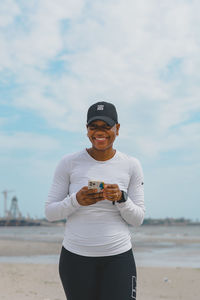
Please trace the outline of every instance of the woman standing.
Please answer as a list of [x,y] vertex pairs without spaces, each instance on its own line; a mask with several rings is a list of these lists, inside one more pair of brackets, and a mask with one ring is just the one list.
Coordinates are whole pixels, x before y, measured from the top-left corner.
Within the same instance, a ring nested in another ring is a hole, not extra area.
[[[145,208],[144,207],[143,176],[142,170],[138,160],[114,149],[113,144],[119,132],[120,126],[115,106],[107,102],[97,102],[90,107],[87,114],[87,134],[92,147],[63,157],[56,169],[53,181],[48,197],[45,210],[47,219],[51,221],[67,219],[59,266],[60,277],[68,300],[131,300],[136,299],[136,268],[132,250],[131,239],[128,225],[139,226],[143,221]],[[88,189],[88,180],[104,181],[104,188],[99,193],[97,189]]]

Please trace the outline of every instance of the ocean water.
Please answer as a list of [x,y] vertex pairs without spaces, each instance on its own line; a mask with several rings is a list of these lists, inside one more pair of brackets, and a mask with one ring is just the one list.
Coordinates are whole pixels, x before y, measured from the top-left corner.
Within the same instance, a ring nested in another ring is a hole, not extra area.
[[200,268],[200,226],[143,226],[135,229],[131,228],[131,232],[133,248],[134,254],[135,254],[136,262],[139,266],[151,266],[180,267],[185,267]]
[[[178,267],[187,267],[200,268],[200,226],[142,226],[138,228],[130,228],[133,250],[137,266]],[[62,243],[64,232],[64,226],[56,226],[46,227],[40,226],[42,227],[0,227],[0,240],[4,239],[11,240],[41,241],[48,242]],[[59,255],[36,255],[34,256],[22,256],[12,257],[0,256],[0,262],[27,263],[58,263],[59,259]]]

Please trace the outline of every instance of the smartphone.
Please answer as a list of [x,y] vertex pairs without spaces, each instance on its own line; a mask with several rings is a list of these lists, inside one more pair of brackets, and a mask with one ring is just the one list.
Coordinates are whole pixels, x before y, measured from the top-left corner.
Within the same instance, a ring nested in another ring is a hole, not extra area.
[[104,182],[100,181],[90,180],[88,182],[88,189],[97,189],[97,192],[99,192],[104,189]]

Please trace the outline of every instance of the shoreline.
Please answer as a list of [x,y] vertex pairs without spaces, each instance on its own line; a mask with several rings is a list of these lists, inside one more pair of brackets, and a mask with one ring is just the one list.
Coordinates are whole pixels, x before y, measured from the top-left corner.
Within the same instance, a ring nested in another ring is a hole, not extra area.
[[[142,241],[133,242],[133,253],[138,267],[167,267],[174,268],[178,267],[199,269],[200,265],[200,255],[199,240],[194,243],[190,240],[184,241],[184,243],[180,242],[173,244],[169,243],[168,239],[165,239],[164,244],[162,240],[158,241],[151,239],[150,244],[146,239],[143,243]],[[0,263],[30,263],[35,264],[39,263],[50,264],[57,264],[62,246],[62,239],[49,240],[45,241],[43,239],[35,239],[31,240],[14,237],[10,238],[6,237],[0,237]]]
[[[25,239],[15,236],[10,237],[6,236],[1,236],[0,241],[0,267],[1,271],[0,290],[0,299],[5,300],[64,300],[65,298],[58,271],[58,260],[62,244],[62,239],[57,237],[45,241],[43,236],[37,235],[37,238],[30,239],[29,237]],[[152,254],[153,250],[145,242],[142,245],[140,240],[139,243],[135,243],[134,247],[137,269],[137,300],[161,300],[165,299],[172,300],[186,300],[190,299],[194,300],[198,300],[200,290],[199,286],[200,268],[169,266],[164,266],[158,265],[148,266],[144,264],[144,260],[156,263],[155,257],[158,261],[157,247],[153,258]],[[190,247],[192,241],[188,240],[183,242]],[[162,247],[158,249],[161,256],[163,249]],[[179,250],[177,255],[181,256]],[[53,263],[50,261],[53,257]],[[142,256],[142,260],[138,259]]]

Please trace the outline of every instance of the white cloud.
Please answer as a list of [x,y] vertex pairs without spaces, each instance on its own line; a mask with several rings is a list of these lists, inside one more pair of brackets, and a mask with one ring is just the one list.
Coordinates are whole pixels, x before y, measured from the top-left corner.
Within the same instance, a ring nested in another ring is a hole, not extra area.
[[38,151],[39,152],[47,152],[59,149],[59,142],[53,138],[43,135],[31,133],[21,132],[14,133],[9,135],[3,132],[0,132],[1,147],[0,152],[3,153],[7,153],[7,151],[24,150],[28,150],[32,152]]
[[1,0],[0,7],[0,27],[5,27],[11,24],[12,23],[14,18],[20,14],[20,9],[15,0]]
[[58,119],[63,119],[67,112],[67,109],[62,106],[59,102],[54,101],[51,97],[47,97],[43,96],[42,92],[38,91],[38,89],[30,89],[32,90],[28,90],[26,94],[27,98],[26,99],[22,98],[15,99],[15,103],[18,107],[22,107],[27,108],[31,110],[36,110],[39,115],[41,111],[41,115],[48,120],[51,120],[52,124],[55,118],[56,121],[60,120]]
[[[187,152],[187,156],[192,160],[198,159],[200,148],[199,139],[200,141],[200,124],[194,123],[195,124],[186,125],[176,129],[170,133],[163,135],[151,136],[148,135],[148,131],[146,136],[136,137],[136,143],[139,147],[141,152],[147,157],[158,157],[159,153],[179,150],[179,153],[183,152]],[[188,158],[184,156],[183,161],[188,160]]]
[[[175,213],[176,197],[181,204],[189,195],[187,182],[195,182],[199,172],[200,131],[197,113],[200,109],[199,89],[200,75],[199,71],[200,59],[200,21],[199,16],[200,2],[196,0],[171,0],[167,1],[147,0],[108,0],[100,1],[68,0],[49,1],[1,0],[0,9],[0,57],[1,85],[9,88],[0,102],[11,101],[17,116],[24,109],[29,110],[41,117],[52,127],[69,131],[84,131],[87,107],[95,101],[101,99],[115,103],[118,109],[121,126],[119,145],[124,151],[141,157],[151,163],[153,158],[153,168],[146,164],[147,196],[150,214],[161,213],[160,202],[167,184],[167,190],[164,196],[167,204],[162,216],[166,214],[179,216],[180,212],[178,204]],[[44,186],[49,182],[56,164],[57,157],[65,151],[71,151],[70,145],[73,135],[67,135],[65,143],[59,137],[53,138],[46,135],[24,132],[6,133],[6,126],[13,127],[1,116],[0,124],[3,129],[0,133],[1,149],[1,162],[8,174],[1,179],[4,187],[12,185],[22,191],[26,188],[25,202],[29,199],[38,210],[42,205],[40,201],[36,207],[34,198],[44,194]],[[50,70],[52,65],[56,68],[56,63],[62,67],[53,74]],[[167,153],[166,157],[169,162],[159,162],[162,153]],[[29,196],[34,184],[37,196]],[[191,202],[198,198],[194,187]],[[185,204],[180,214],[187,214],[188,208]],[[12,175],[7,167],[9,164],[15,167]],[[83,146],[84,140],[77,141],[78,147]],[[45,156],[51,150],[51,160]],[[16,179],[18,172],[23,176]],[[197,215],[194,210],[190,217]],[[22,153],[32,153],[24,157]],[[28,181],[24,188],[24,179]],[[19,154],[19,160],[14,156]],[[74,149],[76,144],[72,142]],[[182,193],[182,183],[184,188]]]
[[[81,125],[85,122],[85,116],[88,105],[97,99],[104,99],[112,101],[116,104],[122,116],[121,121],[124,125],[122,137],[126,140],[134,133],[134,139],[145,153],[147,140],[149,147],[149,153],[156,154],[169,148],[165,141],[169,141],[170,147],[182,147],[184,139],[189,138],[186,124],[180,131],[171,129],[189,120],[199,107],[199,61],[200,37],[198,29],[200,24],[198,14],[200,3],[196,1],[164,1],[160,2],[143,0],[137,1],[90,1],[85,8],[86,1],[67,1],[61,0],[56,2],[48,1],[38,2],[33,11],[29,9],[25,10],[15,8],[16,2],[12,1],[15,13],[10,14],[9,29],[16,14],[29,17],[27,27],[16,29],[16,35],[12,35],[12,40],[1,32],[1,41],[3,52],[1,64],[2,68],[7,67],[15,76],[21,90],[21,95],[16,97],[13,102],[15,106],[27,108],[34,111],[45,119],[50,125],[60,129],[69,130],[80,130]],[[47,67],[49,62],[60,60],[65,71],[56,77],[49,73]],[[70,21],[67,29],[62,32],[61,21]],[[175,63],[176,59],[180,59],[180,65],[177,71]],[[195,135],[194,131],[190,129],[190,134]],[[129,120],[128,127],[125,123]],[[162,74],[168,75],[163,78]]]
[[[2,20],[4,26],[9,25],[10,27],[5,30],[4,27],[1,36],[1,46],[3,53],[6,56],[0,58],[0,64],[3,64],[6,68],[5,58],[7,62],[7,67],[11,68],[12,71],[20,74],[26,66],[33,67],[44,68],[45,64],[48,63],[48,59],[53,59],[62,48],[62,40],[60,26],[60,22],[65,19],[74,18],[79,15],[83,4],[83,0],[74,1],[70,0],[70,1],[59,0],[55,2],[45,0],[37,2],[37,6],[32,3],[33,2],[28,3],[25,1],[21,3],[21,11],[20,8],[20,4],[16,4],[17,1],[12,0],[8,0],[4,2],[3,8],[0,13],[0,20]],[[19,19],[23,19],[24,25],[19,26],[18,24],[19,20],[15,20],[16,15]],[[26,77],[23,78],[25,81]]]

